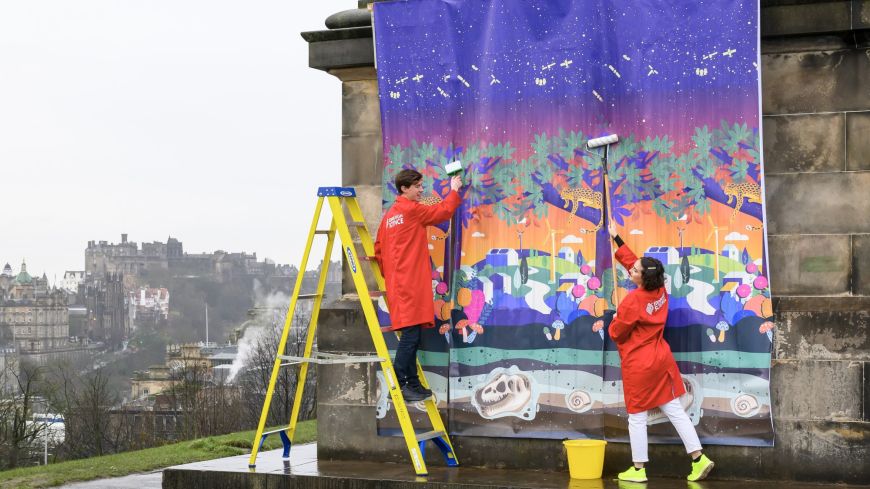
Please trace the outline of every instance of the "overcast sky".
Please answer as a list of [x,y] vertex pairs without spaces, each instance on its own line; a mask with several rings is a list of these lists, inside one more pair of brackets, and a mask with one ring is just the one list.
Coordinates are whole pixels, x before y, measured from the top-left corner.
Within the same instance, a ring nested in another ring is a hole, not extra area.
[[285,263],[299,263],[318,185],[340,185],[340,80],[307,66],[308,46],[298,32],[324,29],[324,19],[332,13],[357,6],[355,0],[292,1],[120,0],[0,0],[0,253],[0,267],[8,261],[16,271],[25,257],[30,273],[62,277],[64,270],[84,269],[84,250],[89,240],[118,242],[122,232],[135,242],[165,241],[168,235],[182,240],[186,252],[247,251]]

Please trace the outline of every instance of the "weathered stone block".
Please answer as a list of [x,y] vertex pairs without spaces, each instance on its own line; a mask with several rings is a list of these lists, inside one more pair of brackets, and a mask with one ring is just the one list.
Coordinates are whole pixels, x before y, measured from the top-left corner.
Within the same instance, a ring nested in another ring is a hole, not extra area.
[[774,348],[776,359],[862,361],[870,361],[870,298],[832,297],[819,297],[813,298],[793,297],[775,300],[776,324]]
[[762,106],[764,114],[779,114],[829,112],[852,110],[858,111],[870,109],[870,84],[866,83],[870,76],[870,61],[864,50],[850,49],[850,50],[794,53],[768,54],[762,56]]
[[[403,438],[399,436],[378,436],[376,413],[374,406],[356,406],[319,404],[317,416],[318,422],[318,435],[317,446],[318,460],[366,460],[410,464],[409,454]],[[426,463],[443,464],[443,455],[430,444],[426,451]]]
[[870,422],[870,362],[864,362],[863,365],[864,369],[863,398],[863,420],[866,422]]
[[765,470],[762,474],[767,477],[785,480],[838,482],[853,483],[864,483],[870,479],[870,423],[862,422],[804,421],[793,421],[783,420],[776,423],[778,439],[775,453],[767,454],[761,451],[759,455],[765,458],[765,469],[771,465],[770,454],[777,459],[773,471],[778,477]]
[[772,235],[768,237],[769,248],[772,294],[777,295],[827,295],[847,293],[850,289],[850,240],[848,235],[801,236],[795,235]]
[[845,114],[846,120],[846,155],[847,169],[855,171],[862,170],[870,170],[870,111],[866,112],[851,112]]
[[564,447],[561,440],[541,439],[509,439],[510,448],[506,450],[505,439],[500,444],[499,439],[480,437],[452,437],[451,439],[461,463],[468,465],[499,469],[536,470],[556,471],[567,470],[567,460]]
[[854,30],[870,28],[870,0],[853,0],[852,20],[853,28]]
[[381,134],[381,124],[377,80],[372,78],[367,80],[350,80],[342,83],[342,135],[350,135]]
[[864,372],[863,363],[854,361],[777,360],[772,364],[771,379],[771,393],[775,419],[863,421],[863,378]]
[[763,118],[764,156],[765,174],[797,172],[826,172],[842,170],[844,166],[844,130],[846,116],[842,114],[814,114],[794,116],[767,116]]
[[330,304],[321,310],[317,332],[318,348],[322,351],[336,353],[346,352],[359,353],[369,353],[374,352],[374,348],[359,301],[354,297],[347,296]]
[[762,36],[778,36],[800,34],[820,33],[836,31],[849,31],[851,24],[851,0],[804,3],[763,7],[760,20]]
[[348,135],[342,136],[342,185],[349,186],[380,184],[382,179],[383,165],[383,143],[380,133],[371,133],[352,136]]
[[837,234],[866,233],[870,232],[870,219],[864,218],[870,215],[870,200],[866,197],[870,182],[870,172],[842,172],[838,173],[823,173],[780,174],[767,176],[765,180],[768,224],[769,234]]
[[854,295],[870,296],[870,235],[852,235],[852,291]]
[[375,364],[369,363],[361,363],[357,364],[317,365],[317,397],[318,403],[337,405],[361,405],[372,406],[376,403],[375,392]]

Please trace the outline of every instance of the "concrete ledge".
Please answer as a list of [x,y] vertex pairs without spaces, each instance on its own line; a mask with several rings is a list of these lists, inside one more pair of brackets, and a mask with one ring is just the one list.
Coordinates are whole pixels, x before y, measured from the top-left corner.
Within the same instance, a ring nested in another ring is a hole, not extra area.
[[851,15],[852,1],[848,0],[835,1],[792,3],[783,5],[763,6],[761,10],[761,37],[767,37],[800,34],[815,34],[844,31],[848,31],[852,29]]
[[[344,32],[345,38],[334,39],[329,36],[323,36],[323,40],[311,41],[316,35],[305,39],[309,41],[309,67],[325,71],[342,68],[363,67],[370,67],[374,65],[374,49],[371,28],[351,28],[339,30]],[[323,32],[336,33],[337,29],[332,31],[318,31]]]

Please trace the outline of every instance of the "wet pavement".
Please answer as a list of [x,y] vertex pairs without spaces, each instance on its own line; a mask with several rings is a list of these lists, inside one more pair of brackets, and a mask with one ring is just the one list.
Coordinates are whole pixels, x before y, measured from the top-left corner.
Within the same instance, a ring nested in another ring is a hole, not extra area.
[[123,477],[104,479],[68,484],[60,487],[63,489],[160,489],[162,486],[162,470],[143,474],[135,474]]
[[[248,470],[248,455],[194,463],[169,468],[164,473],[163,489],[202,487],[223,488],[265,487],[286,488],[325,488],[350,487],[355,489],[420,487],[428,484],[439,489],[456,488],[499,488],[608,489],[612,488],[629,489],[733,489],[737,484],[755,489],[817,489],[831,485],[809,484],[790,481],[765,481],[715,480],[716,475],[727,475],[727,468],[717,468],[713,473],[713,479],[693,483],[678,479],[654,478],[646,483],[628,483],[607,479],[585,480],[571,480],[567,473],[465,467],[449,468],[433,464],[428,465],[430,475],[424,478],[415,476],[410,464],[381,463],[364,461],[317,461],[316,443],[292,447],[290,460],[281,459],[281,450],[262,452],[258,458],[256,469]],[[860,486],[837,485],[841,489],[870,487]]]

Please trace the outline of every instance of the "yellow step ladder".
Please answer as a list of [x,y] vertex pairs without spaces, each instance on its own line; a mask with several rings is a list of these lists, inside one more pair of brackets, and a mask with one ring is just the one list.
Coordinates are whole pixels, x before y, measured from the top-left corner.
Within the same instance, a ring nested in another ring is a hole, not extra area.
[[[252,445],[249,467],[255,469],[257,455],[267,436],[278,433],[283,443],[283,457],[288,459],[295,431],[309,364],[359,363],[376,362],[380,364],[416,474],[423,477],[428,474],[424,458],[426,441],[432,440],[443,454],[448,466],[458,466],[458,461],[433,396],[423,401],[432,427],[431,431],[417,433],[413,427],[407,407],[401,392],[377,316],[373,301],[384,295],[385,283],[377,262],[373,260],[374,246],[353,188],[347,187],[320,187],[317,192],[318,198],[305,249],[280,340],[257,430]],[[322,301],[331,254],[337,231],[360,300],[369,331],[377,356],[339,355],[313,351],[317,323]],[[300,365],[292,411],[288,427],[270,431],[264,431],[280,368],[296,364]],[[284,353],[298,299],[310,299],[314,301],[303,356],[289,356]],[[318,235],[327,235],[327,243],[315,294],[299,294],[314,238]],[[328,202],[332,215],[329,230],[317,229],[324,201]],[[362,261],[368,262],[379,290],[370,293],[363,271]],[[363,261],[357,252],[351,228],[355,229],[364,253]],[[429,388],[418,360],[417,369],[421,384]],[[345,208],[350,218],[346,217]]]

